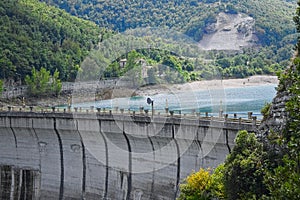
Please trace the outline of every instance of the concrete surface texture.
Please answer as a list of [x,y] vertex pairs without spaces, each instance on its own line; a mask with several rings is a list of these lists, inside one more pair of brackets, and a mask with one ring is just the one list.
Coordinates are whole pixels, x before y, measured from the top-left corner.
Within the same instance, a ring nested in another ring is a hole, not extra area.
[[122,199],[140,200],[145,199],[175,199],[179,193],[179,185],[193,170],[197,171],[200,167],[213,168],[223,161],[234,145],[234,139],[238,130],[245,129],[251,131],[257,128],[255,124],[240,122],[194,118],[184,118],[169,116],[156,116],[152,118],[148,116],[128,115],[119,114],[65,113],[4,112],[0,114],[0,199]]

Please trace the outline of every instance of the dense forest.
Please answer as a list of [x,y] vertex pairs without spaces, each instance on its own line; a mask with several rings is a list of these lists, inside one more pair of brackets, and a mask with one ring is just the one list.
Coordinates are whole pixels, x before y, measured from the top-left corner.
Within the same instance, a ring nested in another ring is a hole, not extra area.
[[31,73],[32,68],[40,69],[43,66],[53,73],[57,69],[60,73],[61,80],[74,80],[79,66],[89,51],[97,45],[100,39],[100,35],[106,31],[100,29],[96,24],[72,16],[64,11],[49,6],[36,0],[2,0],[0,3],[0,59],[1,72],[0,70],[0,79],[6,79],[10,78],[19,79],[23,79],[26,75]]

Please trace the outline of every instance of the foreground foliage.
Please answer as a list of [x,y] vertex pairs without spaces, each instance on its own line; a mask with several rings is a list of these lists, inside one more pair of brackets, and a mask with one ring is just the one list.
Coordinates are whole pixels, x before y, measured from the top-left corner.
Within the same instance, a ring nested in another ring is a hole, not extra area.
[[223,174],[224,172],[224,165],[220,165],[215,169],[213,174],[211,174],[211,170],[209,169],[206,170],[201,168],[198,172],[194,172],[189,176],[186,178],[185,183],[180,185],[180,189],[181,191],[180,196],[177,200],[192,200],[203,199],[201,200],[215,198],[223,199],[225,196],[223,180],[224,178]]
[[263,145],[257,141],[256,136],[252,133],[251,135],[246,131],[241,131],[237,136],[235,141],[236,145],[232,151],[228,156],[225,162],[224,179],[225,192],[228,199],[257,199],[261,197],[267,193],[266,189],[263,183],[264,170],[263,167],[263,158],[264,154],[263,149]]
[[268,192],[264,183],[263,157],[264,155],[262,143],[258,142],[254,134],[250,134],[246,131],[240,131],[236,138],[236,145],[226,159],[225,163],[217,167],[210,176],[209,171],[205,171],[201,168],[199,172],[191,174],[186,180],[185,184],[181,185],[181,194],[179,199],[196,199],[199,197],[203,199],[211,199],[215,198],[220,199],[258,199]]
[[[263,143],[258,141],[254,134],[250,134],[245,131],[239,132],[236,139],[236,145],[233,150],[226,159],[225,163],[219,166],[211,175],[209,171],[202,169],[195,173],[192,173],[180,187],[181,192],[179,200],[198,199],[283,199],[300,199],[300,186],[299,143],[299,128],[291,134],[293,135],[290,139],[282,138],[281,147],[285,149],[284,153],[272,159],[269,159],[272,152],[265,151],[263,148]],[[275,167],[273,161],[278,160]],[[300,125],[298,121],[298,126]]]

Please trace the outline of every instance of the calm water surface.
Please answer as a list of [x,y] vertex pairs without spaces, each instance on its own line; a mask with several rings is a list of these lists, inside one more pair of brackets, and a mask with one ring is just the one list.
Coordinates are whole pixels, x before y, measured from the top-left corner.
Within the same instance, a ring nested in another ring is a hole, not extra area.
[[151,105],[147,105],[147,98],[150,97],[154,102],[154,106],[155,110],[164,110],[166,106],[171,110],[175,110],[173,112],[190,113],[193,111],[200,112],[208,112],[216,116],[220,109],[229,114],[237,113],[240,116],[245,116],[250,110],[255,116],[261,117],[260,110],[267,102],[271,102],[276,94],[276,90],[275,89],[277,85],[273,85],[253,86],[241,87],[237,88],[215,89],[200,90],[191,92],[191,91],[182,92],[174,94],[172,93],[164,93],[151,96],[144,96],[146,97],[139,96],[127,98],[118,98],[110,100],[104,100],[93,102],[87,102],[74,105],[72,106],[75,107],[89,108],[91,106],[109,109],[116,107],[133,110],[139,110],[140,107],[151,110]]

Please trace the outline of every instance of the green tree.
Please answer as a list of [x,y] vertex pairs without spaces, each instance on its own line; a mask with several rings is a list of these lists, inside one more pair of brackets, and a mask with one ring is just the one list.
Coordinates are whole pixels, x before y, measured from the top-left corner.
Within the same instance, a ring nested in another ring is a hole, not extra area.
[[223,68],[229,68],[231,65],[231,61],[227,58],[221,58],[223,59],[219,59],[216,61],[218,65],[219,65]]
[[167,66],[170,67],[170,68],[178,71],[181,72],[182,68],[181,69],[181,65],[179,61],[175,56],[169,56],[171,55],[167,56],[166,56],[163,61],[162,64]]
[[50,89],[51,93],[57,96],[58,95],[59,95],[62,89],[62,84],[60,79],[59,78],[59,71],[56,69],[52,77],[52,82],[50,82]]
[[[285,155],[283,159],[283,164],[272,170],[267,171],[265,178],[265,182],[268,188],[273,199],[283,199],[296,200],[300,199],[300,180],[299,163],[297,163],[297,158],[292,158],[288,155]],[[298,154],[298,160],[299,158],[299,152]]]
[[235,143],[236,144],[231,152],[226,159],[224,167],[224,182],[225,192],[228,199],[251,199],[255,198],[257,199],[268,193],[268,191],[263,181],[264,180],[263,157],[264,156],[263,147],[262,143],[258,142],[256,137],[254,133],[249,134],[247,131],[240,131],[236,137]]
[[25,78],[25,82],[27,86],[27,89],[28,95],[33,96],[55,95],[59,94],[62,88],[62,84],[59,78],[59,72],[56,70],[53,75],[53,76],[50,75],[50,71],[48,71],[44,68],[41,68],[40,71],[39,71],[34,68],[33,67],[31,76],[27,75]]
[[32,73],[30,77],[28,74],[25,78],[25,82],[27,86],[27,90],[28,94],[34,96],[38,96],[45,93],[47,89],[47,85],[49,84],[50,78],[50,72],[45,69],[46,68],[41,68],[40,72],[39,70],[38,72],[34,67],[31,72]]
[[211,187],[211,191],[214,197],[218,199],[226,199],[225,189],[224,182],[224,171],[225,167],[224,164],[220,164],[213,172],[212,176],[211,174],[212,183]]

